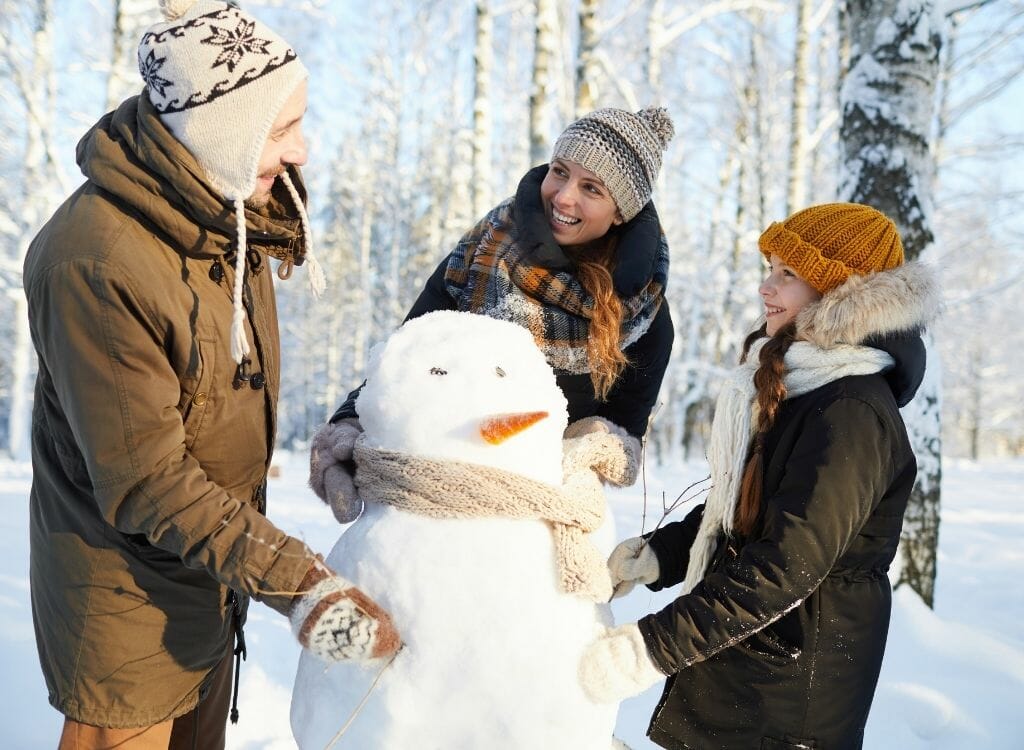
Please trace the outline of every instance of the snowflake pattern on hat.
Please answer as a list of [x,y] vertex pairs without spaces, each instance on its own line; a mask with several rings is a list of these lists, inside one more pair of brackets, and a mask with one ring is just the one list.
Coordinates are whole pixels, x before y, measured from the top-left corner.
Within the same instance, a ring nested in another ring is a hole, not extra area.
[[[141,39],[138,58],[140,72],[148,87],[151,101],[158,112],[164,115],[183,111],[208,103],[257,80],[298,58],[286,42],[233,5],[217,3],[212,10],[173,22],[163,24],[147,32]],[[188,47],[190,55],[170,55],[166,50]]]
[[247,53],[267,55],[271,40],[258,38],[254,35],[255,23],[244,19],[240,19],[233,33],[221,27],[211,26],[211,35],[202,41],[207,44],[223,47],[212,67],[226,65],[230,73],[234,71],[235,67],[242,57]]
[[150,50],[147,57],[144,61],[140,61],[140,73],[146,85],[155,91],[162,97],[166,97],[165,89],[173,85],[173,83],[159,76],[158,73],[160,69],[166,61],[166,58],[156,58],[154,51]]

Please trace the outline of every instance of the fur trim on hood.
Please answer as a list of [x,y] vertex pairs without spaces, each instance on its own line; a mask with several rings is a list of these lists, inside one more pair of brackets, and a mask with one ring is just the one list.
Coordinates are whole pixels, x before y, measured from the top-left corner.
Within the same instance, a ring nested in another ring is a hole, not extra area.
[[919,332],[938,316],[941,304],[939,283],[935,271],[928,265],[917,262],[910,262],[894,269],[862,276],[854,275],[842,284],[802,310],[796,318],[798,337],[822,348],[830,348],[839,344],[860,344],[870,337],[902,332]]

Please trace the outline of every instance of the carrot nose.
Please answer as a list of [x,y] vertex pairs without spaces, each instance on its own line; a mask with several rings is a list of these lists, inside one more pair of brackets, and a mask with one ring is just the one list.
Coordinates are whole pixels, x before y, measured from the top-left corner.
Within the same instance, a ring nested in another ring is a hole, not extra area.
[[480,426],[480,433],[484,440],[493,445],[497,445],[528,428],[549,416],[548,412],[544,411],[537,412],[502,414],[485,419]]

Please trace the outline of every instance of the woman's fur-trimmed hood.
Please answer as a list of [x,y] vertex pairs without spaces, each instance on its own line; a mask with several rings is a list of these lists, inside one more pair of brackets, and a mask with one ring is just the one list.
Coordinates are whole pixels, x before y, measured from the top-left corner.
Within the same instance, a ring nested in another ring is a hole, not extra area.
[[854,276],[800,312],[796,320],[797,338],[826,349],[842,344],[864,345],[885,351],[893,357],[895,365],[884,373],[899,406],[905,406],[914,396],[924,377],[926,361],[926,348],[920,333],[938,316],[940,308],[940,288],[934,269],[924,264],[912,262],[891,270],[863,276]]
[[865,275],[854,275],[841,285],[823,296],[820,300],[805,307],[796,318],[798,338],[828,349],[838,344],[862,344],[870,338],[905,332],[919,333],[938,315],[940,304],[940,292],[938,280],[932,268],[922,263],[911,262],[891,270]]

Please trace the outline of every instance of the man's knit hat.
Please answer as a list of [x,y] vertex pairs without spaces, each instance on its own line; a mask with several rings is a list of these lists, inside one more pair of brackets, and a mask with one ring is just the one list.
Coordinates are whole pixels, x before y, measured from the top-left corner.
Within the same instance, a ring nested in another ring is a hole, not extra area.
[[802,278],[819,292],[824,294],[841,285],[853,274],[864,275],[897,267],[904,263],[903,247],[895,224],[878,210],[865,205],[850,203],[834,203],[813,206],[797,212],[784,221],[771,224],[759,237],[759,248],[767,259],[775,253]]
[[[146,94],[170,132],[187,148],[204,171],[212,187],[234,204],[237,227],[235,313],[232,328],[232,352],[237,363],[250,351],[244,332],[242,293],[246,242],[244,201],[256,190],[259,162],[273,124],[285,103],[309,74],[290,46],[269,28],[226,0],[159,0],[166,21],[153,25],[142,37],[138,52],[139,70],[146,84]],[[305,235],[310,286],[317,296],[323,291],[323,275],[313,254],[307,212],[287,172],[280,175],[295,203]]]
[[570,124],[558,138],[553,149],[552,159],[561,158],[574,162],[595,173],[608,189],[625,221],[629,221],[638,214],[649,201],[662,164],[662,154],[674,134],[674,127],[666,109],[659,107],[648,107],[636,113],[614,108],[598,109]]

